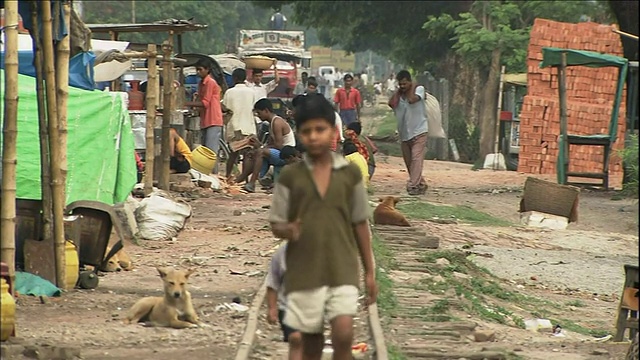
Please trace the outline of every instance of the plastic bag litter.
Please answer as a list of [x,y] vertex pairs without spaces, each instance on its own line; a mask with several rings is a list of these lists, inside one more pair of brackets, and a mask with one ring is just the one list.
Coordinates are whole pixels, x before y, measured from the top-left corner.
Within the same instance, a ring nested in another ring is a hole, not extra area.
[[235,303],[224,303],[219,305],[214,309],[217,311],[228,310],[238,312],[245,312],[249,310],[249,307],[246,306],[241,304]]
[[218,178],[217,177],[204,174],[194,169],[190,169],[189,172],[192,178],[196,180],[196,181],[199,180],[206,181],[211,183],[211,189],[216,190],[220,190],[221,188],[221,184]]
[[176,236],[181,229],[183,229],[187,218],[191,217],[191,209],[190,205],[173,200],[169,194],[163,191],[159,190],[153,192],[150,196],[142,200],[139,207],[135,210],[136,219],[138,226],[140,238],[148,240],[167,240]]

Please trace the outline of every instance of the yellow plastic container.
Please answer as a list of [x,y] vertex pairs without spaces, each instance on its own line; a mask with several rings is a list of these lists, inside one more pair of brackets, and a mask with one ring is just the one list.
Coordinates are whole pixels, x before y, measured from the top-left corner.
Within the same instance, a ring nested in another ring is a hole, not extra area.
[[217,160],[216,154],[210,149],[202,145],[192,151],[192,160],[191,167],[201,173],[208,175],[212,172]]
[[70,241],[66,241],[65,246],[65,261],[66,269],[65,286],[65,290],[69,290],[74,288],[78,280],[79,274],[79,260],[78,253],[74,244]]
[[16,306],[15,302],[13,298],[9,292],[9,287],[5,279],[0,279],[0,341],[7,341],[13,332],[15,325],[15,316]]

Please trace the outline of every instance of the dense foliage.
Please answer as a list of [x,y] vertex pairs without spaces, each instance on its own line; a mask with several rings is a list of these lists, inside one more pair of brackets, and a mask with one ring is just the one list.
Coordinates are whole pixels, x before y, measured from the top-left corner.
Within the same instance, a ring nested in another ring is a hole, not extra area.
[[[237,34],[240,29],[264,29],[268,28],[270,16],[274,13],[271,9],[257,7],[251,1],[135,1],[135,23],[148,23],[172,18],[184,20],[193,18],[194,22],[208,25],[207,30],[189,33],[183,35],[183,49],[185,53],[190,52],[209,54],[215,54],[230,51],[235,52],[237,45]],[[128,0],[117,0],[113,1],[83,1],[83,21],[88,24],[114,24],[131,23],[133,14],[132,1]],[[167,38],[166,34],[122,33],[119,38],[123,40],[142,43],[153,42],[160,43]],[[314,30],[306,31],[307,45],[313,45],[318,43]],[[291,30],[305,29],[301,26],[289,26]],[[95,38],[108,38],[108,35],[95,34]]]

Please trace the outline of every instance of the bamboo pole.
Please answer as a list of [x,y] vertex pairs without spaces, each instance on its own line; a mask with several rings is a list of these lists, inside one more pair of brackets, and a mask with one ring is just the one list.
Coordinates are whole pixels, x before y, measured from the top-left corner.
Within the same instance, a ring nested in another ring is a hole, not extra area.
[[154,133],[156,116],[158,80],[156,58],[156,44],[149,44],[147,52],[149,54],[147,70],[148,77],[147,81],[146,102],[146,108],[147,114],[145,136],[146,141],[145,158],[145,168],[144,191],[145,195],[149,195],[153,189],[153,181],[155,157],[155,138]]
[[3,128],[2,182],[0,214],[1,235],[0,242],[0,255],[1,261],[7,264],[10,278],[14,278],[15,268],[15,239],[16,197],[17,129],[18,93],[18,1],[5,1],[5,37],[4,41],[5,49],[4,101]]
[[162,46],[163,54],[163,111],[162,134],[161,156],[162,162],[162,166],[159,179],[159,188],[163,190],[169,190],[170,172],[170,126],[172,115],[173,73],[173,65],[171,61],[171,53],[173,48],[171,39],[173,37],[170,35],[168,40],[164,42]]
[[64,209],[66,206],[66,180],[68,171],[67,150],[68,121],[67,116],[67,111],[69,79],[70,40],[71,24],[71,6],[68,0],[60,3],[64,17],[64,22],[67,28],[67,35],[58,42],[56,50],[56,60],[55,65],[56,85],[57,91],[56,98],[56,102],[58,121],[58,135],[59,157],[57,161],[60,171],[60,186],[58,191],[59,201],[54,209],[60,212],[58,221],[54,222],[54,230],[56,242],[56,277],[59,287],[68,290],[66,279],[66,238],[64,230]]
[[[59,160],[61,171],[61,180],[66,186],[66,178],[68,170],[67,165],[67,108],[68,96],[70,45],[70,34],[61,39],[57,45],[56,54],[56,68],[55,72],[57,93],[56,96],[58,115],[58,122],[60,154]],[[64,15],[65,23],[70,33],[70,5],[68,0],[61,4]]]
[[48,122],[51,165],[52,189],[53,219],[53,234],[56,271],[56,285],[64,289],[66,276],[65,265],[65,243],[63,223],[63,215],[65,203],[65,191],[60,160],[63,152],[60,147],[59,136],[57,100],[54,61],[54,53],[52,27],[51,0],[42,0],[41,3],[43,47],[43,55]]
[[49,152],[49,139],[44,90],[43,60],[42,43],[40,36],[40,28],[38,18],[38,1],[32,1],[31,6],[31,15],[33,27],[31,34],[33,42],[34,54],[34,63],[36,71],[36,83],[37,105],[40,145],[41,173],[41,192],[43,215],[43,229],[42,234],[44,243],[53,245],[53,224],[51,182],[51,174]]

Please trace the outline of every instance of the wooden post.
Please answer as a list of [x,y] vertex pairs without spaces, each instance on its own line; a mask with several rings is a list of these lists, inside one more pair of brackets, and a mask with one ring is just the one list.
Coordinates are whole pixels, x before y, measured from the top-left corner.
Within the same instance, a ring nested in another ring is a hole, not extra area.
[[31,15],[33,27],[31,34],[33,42],[34,54],[34,62],[36,73],[36,83],[37,105],[40,145],[41,171],[41,194],[43,214],[43,243],[53,245],[53,225],[51,181],[51,175],[49,151],[49,139],[44,90],[43,59],[42,42],[40,36],[40,28],[38,18],[38,1],[33,0],[31,4]]
[[64,183],[62,177],[60,160],[62,152],[60,146],[59,137],[57,99],[56,89],[52,27],[51,0],[42,0],[41,3],[43,45],[45,82],[49,135],[50,157],[52,184],[52,190],[54,247],[56,270],[56,285],[64,289],[66,273],[65,268],[65,243],[63,223],[63,215],[65,203],[65,192]]
[[147,72],[148,76],[147,80],[146,103],[146,109],[147,113],[145,135],[146,142],[145,159],[145,168],[144,191],[145,195],[149,195],[153,189],[153,183],[155,152],[154,146],[155,140],[155,133],[154,135],[156,116],[158,79],[156,62],[157,50],[155,44],[149,44],[147,50],[149,54]]
[[165,190],[169,190],[170,166],[170,127],[172,115],[173,73],[173,64],[171,60],[171,55],[173,47],[171,40],[172,36],[170,36],[169,40],[164,42],[162,46],[163,54],[163,112],[161,153],[162,165],[159,181],[159,188]]
[[501,69],[499,84],[498,97],[497,110],[496,123],[495,134],[494,153],[497,154],[499,153],[500,133],[500,126],[501,120],[500,120],[502,108],[503,92],[505,68],[505,67],[504,64]]
[[18,25],[19,21],[17,1],[6,1],[4,5],[5,9],[5,36],[4,40],[5,52],[4,102],[3,127],[2,187],[1,192],[0,223],[1,227],[0,250],[1,261],[7,264],[10,278],[14,278],[15,268],[15,242],[16,194],[17,135],[18,89]]
[[[55,74],[56,76],[58,121],[60,156],[58,161],[60,165],[62,188],[66,189],[66,178],[68,170],[67,165],[67,114],[69,71],[70,45],[70,32],[71,27],[70,5],[66,0],[62,5],[65,21],[69,34],[62,39],[57,45],[56,68]],[[64,201],[63,208],[66,204],[66,196]]]
[[569,157],[569,148],[567,132],[568,123],[567,114],[566,73],[567,61],[566,52],[561,52],[561,63],[558,69],[558,79],[560,118],[560,134],[562,142],[562,147],[564,156],[561,158],[562,164],[563,174],[559,174],[559,183],[563,185],[567,184],[568,176],[567,176]]

